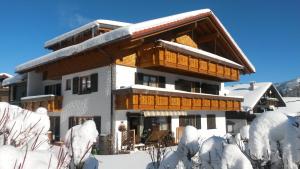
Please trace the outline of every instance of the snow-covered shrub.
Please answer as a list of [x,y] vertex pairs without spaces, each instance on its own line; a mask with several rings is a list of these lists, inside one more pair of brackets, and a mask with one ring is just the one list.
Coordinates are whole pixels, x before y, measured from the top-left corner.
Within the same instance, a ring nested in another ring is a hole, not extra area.
[[[271,159],[271,155],[275,155],[278,150],[278,143],[282,145],[282,142],[285,136],[285,127],[287,120],[287,116],[284,114],[280,112],[276,111],[271,111],[269,112],[265,112],[256,118],[255,118],[250,127],[249,134],[249,148],[251,156],[258,160],[268,161]],[[273,159],[274,159],[278,158],[274,156]]]
[[289,117],[287,122],[286,124],[285,133],[285,137],[283,143],[284,143],[283,148],[283,160],[285,168],[292,169],[298,169],[298,165],[300,164],[300,121],[299,117]]
[[182,154],[181,154],[177,151],[171,151],[167,152],[159,167],[159,169],[175,169],[179,162],[183,157]]
[[95,122],[91,120],[88,120],[81,125],[77,125],[68,130],[65,137],[65,145],[68,150],[70,156],[75,166],[82,166],[85,160],[90,156],[91,152],[92,146],[96,141],[98,136],[98,132],[96,128]]
[[222,153],[221,168],[224,169],[251,169],[253,168],[251,164],[251,163],[246,156],[242,153],[237,145],[229,144],[224,146],[223,155]]
[[236,136],[234,138],[235,144],[239,147],[241,151],[247,151],[247,143],[244,142],[244,139],[243,141],[239,132],[237,135],[236,133]]
[[201,146],[199,153],[200,163],[202,168],[211,169],[217,169],[221,167],[221,163],[224,146],[226,144],[226,140],[224,138],[220,137],[213,136],[206,140],[205,140]]
[[44,108],[38,108],[36,112],[26,111],[24,111],[11,120],[8,121],[5,127],[7,132],[8,131],[9,131],[8,140],[8,144],[14,144],[17,146],[22,146],[27,143],[27,142],[33,138],[38,136],[39,135],[46,135],[50,128],[50,122],[49,117],[47,114],[47,110]]
[[249,135],[250,125],[245,125],[247,126],[243,126],[240,130],[240,136],[242,140],[249,140]]

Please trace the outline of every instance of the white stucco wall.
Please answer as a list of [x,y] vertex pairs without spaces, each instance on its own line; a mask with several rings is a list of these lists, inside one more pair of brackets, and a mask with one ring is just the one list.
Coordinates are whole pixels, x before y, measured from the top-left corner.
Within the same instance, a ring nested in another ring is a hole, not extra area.
[[42,73],[37,73],[33,71],[32,72],[28,72],[27,81],[27,96],[32,96],[39,95],[43,94],[43,89],[42,82],[43,80]]
[[[175,81],[179,79],[182,79],[190,81],[201,82],[205,82],[211,84],[216,84],[221,85],[221,83],[213,81],[206,80],[198,78],[191,77],[180,75],[158,71],[153,70],[136,68],[123,66],[119,65],[116,65],[116,89],[119,89],[123,87],[127,87],[131,86],[135,84],[135,73],[138,72],[144,73],[146,74],[160,76],[164,76],[166,79],[166,89],[173,90],[175,90]],[[222,87],[223,86],[220,86],[220,90]]]
[[[89,70],[72,74],[66,75],[62,77],[62,85],[63,105],[63,109],[61,115],[61,134],[63,137],[68,129],[69,123],[69,117],[74,116],[101,116],[101,134],[110,134],[111,122],[110,100],[111,96],[110,76],[110,66],[105,66],[107,67],[103,67]],[[73,77],[78,77],[90,75],[98,72],[98,92],[94,92],[89,94],[84,94],[80,95],[76,94],[72,94],[72,90],[65,91],[66,80],[75,78]]]

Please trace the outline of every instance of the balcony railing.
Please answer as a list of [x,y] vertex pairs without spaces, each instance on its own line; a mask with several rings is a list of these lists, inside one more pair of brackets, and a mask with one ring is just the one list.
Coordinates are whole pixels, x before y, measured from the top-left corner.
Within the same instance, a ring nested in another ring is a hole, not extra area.
[[[215,59],[202,58],[185,53],[181,51],[177,51],[160,46],[156,46],[158,47],[153,47],[145,49],[141,52],[141,56],[139,62],[139,66],[143,68],[159,68],[162,70],[179,73],[197,76],[199,77],[199,74],[202,78],[213,79],[218,79],[218,81],[238,81],[240,77],[240,72],[239,68],[232,65],[221,62]],[[214,55],[204,51],[204,56],[205,54]]]
[[158,91],[154,90],[140,89],[129,88],[127,89],[122,89],[115,91],[116,99],[116,109],[119,110],[201,110],[224,111],[240,111],[241,107],[241,102],[244,99],[237,97],[230,97],[214,95],[204,94],[196,94],[181,92]]
[[48,95],[39,95],[37,96],[33,96],[25,97],[21,98],[21,102],[22,108],[27,109],[33,111],[35,111],[37,108],[42,107],[46,108],[48,111],[49,112],[61,112],[62,108],[63,97],[62,96]]

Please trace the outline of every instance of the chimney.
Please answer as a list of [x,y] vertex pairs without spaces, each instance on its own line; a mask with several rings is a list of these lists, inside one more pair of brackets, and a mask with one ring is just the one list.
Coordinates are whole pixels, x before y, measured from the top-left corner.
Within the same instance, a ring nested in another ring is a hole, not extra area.
[[256,82],[255,81],[251,81],[250,84],[250,88],[249,89],[253,91],[255,88],[255,84]]

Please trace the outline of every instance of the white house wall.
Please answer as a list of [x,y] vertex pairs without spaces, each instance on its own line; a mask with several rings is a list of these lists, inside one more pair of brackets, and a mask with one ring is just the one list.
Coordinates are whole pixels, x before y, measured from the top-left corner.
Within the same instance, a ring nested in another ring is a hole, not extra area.
[[212,84],[216,84],[221,86],[220,89],[222,89],[221,83],[216,82],[214,81],[210,81],[198,78],[196,78],[180,75],[170,73],[162,72],[158,70],[157,71],[153,70],[136,68],[123,66],[119,65],[116,65],[116,89],[121,89],[119,88],[127,87],[131,86],[135,84],[135,73],[138,72],[139,72],[151,75],[164,76],[166,79],[166,89],[173,90],[175,90],[175,81],[179,79],[181,79],[198,82],[204,82]]
[[[101,116],[101,134],[109,134],[111,127],[110,101],[111,95],[110,76],[111,78],[110,71],[110,66],[105,66],[107,67],[103,67],[89,70],[72,74],[66,75],[62,77],[62,85],[63,105],[63,109],[61,115],[61,128],[60,130],[63,137],[68,129],[69,123],[69,117],[76,116]],[[76,94],[72,94],[72,90],[65,91],[66,81],[68,79],[72,79],[75,77],[80,77],[90,75],[98,72],[98,91],[88,94],[84,94],[80,95]]]

